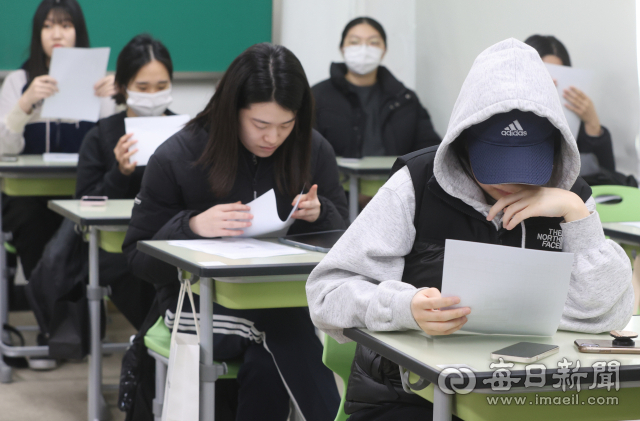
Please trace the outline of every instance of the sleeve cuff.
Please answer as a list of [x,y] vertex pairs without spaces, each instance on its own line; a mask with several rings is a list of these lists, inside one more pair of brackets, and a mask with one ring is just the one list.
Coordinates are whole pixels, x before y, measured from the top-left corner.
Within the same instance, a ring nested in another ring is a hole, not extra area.
[[595,248],[606,241],[602,226],[597,211],[593,211],[590,215],[582,219],[566,223],[560,223],[563,233],[563,251],[568,252],[579,252]]
[[28,114],[23,111],[17,103],[16,104],[9,113],[5,116],[5,122],[8,129],[12,132],[18,134],[22,134],[26,125],[32,117],[32,114]]
[[191,230],[189,223],[190,219],[201,212],[195,211],[185,211],[183,217],[181,225],[182,226],[182,230],[185,235],[188,239],[204,239],[204,237],[199,236]]
[[408,329],[421,330],[421,329],[413,316],[411,308],[411,302],[414,296],[420,289],[412,289],[401,290],[397,292],[394,297],[392,303],[392,316],[396,326],[400,329]]

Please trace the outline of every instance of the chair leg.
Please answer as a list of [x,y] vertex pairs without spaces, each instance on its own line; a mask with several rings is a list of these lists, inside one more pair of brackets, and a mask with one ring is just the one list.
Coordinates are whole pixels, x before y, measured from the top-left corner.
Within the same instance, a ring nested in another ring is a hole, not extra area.
[[167,370],[167,366],[160,360],[156,358],[155,363],[156,372],[155,377],[155,397],[153,401],[153,405],[154,421],[161,421],[162,416],[163,404],[164,400],[165,386]]

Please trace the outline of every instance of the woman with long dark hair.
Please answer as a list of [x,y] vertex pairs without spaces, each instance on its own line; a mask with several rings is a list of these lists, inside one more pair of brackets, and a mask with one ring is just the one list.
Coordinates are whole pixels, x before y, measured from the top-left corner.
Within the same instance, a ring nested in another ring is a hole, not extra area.
[[[55,47],[89,47],[89,38],[83,13],[76,0],[42,0],[33,17],[30,56],[19,70],[12,72],[6,77],[0,90],[0,155],[41,154],[45,152],[60,152],[77,153],[85,135],[96,123],[85,121],[51,120],[40,117],[43,100],[58,92],[57,81],[48,75],[50,58]],[[8,197],[3,199],[3,229],[12,233],[12,242],[16,249],[26,278],[28,279],[41,257],[45,246],[60,225],[62,217],[47,209],[47,201],[52,197]],[[115,92],[112,75],[96,81],[95,94],[103,98],[100,116],[105,117],[115,112],[115,104],[111,97]],[[53,361],[40,360],[40,367],[34,358],[30,362],[32,368],[53,368]]]
[[[345,196],[339,181],[335,156],[329,143],[313,129],[313,99],[305,73],[298,59],[285,47],[264,43],[252,46],[237,57],[228,68],[207,107],[183,129],[158,148],[148,163],[123,247],[134,273],[156,285],[161,310],[167,325],[173,328],[179,285],[174,268],[136,250],[136,242],[142,240],[197,239],[240,235],[252,222],[248,202],[272,189],[275,193],[279,216],[284,220],[304,188],[288,234],[344,228],[347,212]],[[315,333],[306,308],[255,310],[231,310],[214,303],[214,347],[217,359],[244,358],[238,377],[239,391],[237,420],[287,420],[290,399],[308,421],[334,419],[340,401],[332,374],[321,362],[322,347]],[[193,311],[186,302],[178,330],[193,333]]]
[[[146,34],[136,36],[124,46],[118,57],[115,76],[117,94],[115,98],[118,104],[126,105],[126,110],[100,120],[87,134],[80,147],[77,177],[76,197],[89,196],[106,196],[110,199],[133,199],[139,192],[145,168],[137,164],[131,157],[137,151],[135,134],[125,134],[125,118],[175,114],[167,108],[171,101],[171,88],[173,65],[169,52],[162,42]],[[115,254],[100,250],[101,271],[100,276],[101,284],[110,286],[111,292],[110,297],[119,310],[124,314],[134,327],[139,328],[148,312],[156,292],[151,285],[132,275],[122,254]]]

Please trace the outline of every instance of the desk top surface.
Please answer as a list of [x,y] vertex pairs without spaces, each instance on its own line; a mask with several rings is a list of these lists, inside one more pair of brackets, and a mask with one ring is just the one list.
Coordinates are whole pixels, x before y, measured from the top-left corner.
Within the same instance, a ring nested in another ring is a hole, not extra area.
[[105,206],[80,206],[80,200],[53,200],[48,202],[48,207],[61,215],[82,226],[117,226],[128,225],[131,218],[131,214],[133,206],[133,199],[108,199]]
[[[142,241],[137,244],[138,250],[200,277],[229,277],[309,274],[326,254],[318,252],[307,251],[303,254],[298,254],[259,258],[231,259],[185,248],[171,245],[166,241]],[[211,266],[209,262],[219,262],[224,265]],[[263,239],[270,242],[278,243],[277,239]]]
[[30,173],[45,173],[49,174],[62,173],[68,173],[75,174],[77,169],[77,162],[45,162],[42,155],[19,155],[16,162],[10,162],[0,161],[0,175]]
[[[586,333],[559,331],[552,337],[515,336],[458,334],[444,336],[428,337],[418,331],[396,332],[374,332],[364,329],[344,329],[346,336],[370,348],[400,365],[432,382],[437,380],[438,375],[442,368],[438,365],[465,364],[476,370],[476,378],[491,378],[496,368],[491,368],[489,364],[497,362],[491,359],[491,353],[519,342],[532,342],[559,345],[560,351],[535,363],[545,364],[548,373],[558,369],[558,363],[565,358],[574,364],[570,366],[573,370],[578,360],[582,368],[590,369],[596,361],[620,361],[621,369],[633,370],[636,380],[640,379],[640,354],[610,354],[580,353],[574,343],[575,339],[614,339],[607,333],[594,335]],[[640,333],[640,316],[634,316],[625,329]],[[509,371],[523,373],[528,364],[515,363]]]
[[363,175],[387,175],[398,157],[392,156],[384,156],[382,157],[366,157],[359,159],[337,157],[338,168],[345,173]]
[[629,225],[622,223],[618,222],[616,223],[604,223],[602,224],[605,234],[615,239],[630,241],[636,243],[640,243],[640,226]]

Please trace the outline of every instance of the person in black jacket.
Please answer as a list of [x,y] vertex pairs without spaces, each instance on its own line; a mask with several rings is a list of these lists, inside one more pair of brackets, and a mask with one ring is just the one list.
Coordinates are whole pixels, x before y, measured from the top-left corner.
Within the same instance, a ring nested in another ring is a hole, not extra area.
[[[167,140],[150,159],[134,207],[123,249],[135,274],[156,284],[160,308],[168,327],[173,327],[179,286],[176,269],[136,250],[136,242],[142,240],[197,239],[240,235],[251,222],[250,208],[245,204],[273,189],[275,193],[279,215],[284,221],[304,187],[289,234],[345,228],[347,215],[346,199],[339,181],[335,156],[329,143],[313,129],[313,98],[303,69],[297,58],[286,48],[264,43],[249,48],[234,60],[221,80],[208,106],[182,130]],[[214,304],[214,347],[217,360],[244,357],[238,377],[239,389],[237,420],[287,420],[290,399],[308,421],[333,419],[338,409],[339,399],[333,375],[321,362],[322,347],[316,335],[306,308],[254,310],[233,310]],[[193,323],[194,311],[186,301],[178,330],[194,333]]]
[[[332,145],[337,156],[359,158],[366,156],[398,156],[441,143],[440,138],[434,129],[428,112],[421,104],[416,94],[396,79],[386,67],[379,65],[387,49],[386,33],[380,23],[370,17],[359,17],[349,22],[343,31],[340,46],[346,63],[331,63],[330,78],[317,84],[312,88],[316,104],[316,125],[318,130]],[[370,198],[362,197],[360,201],[362,207]]]
[[[610,171],[615,171],[615,163],[611,135],[608,129],[600,124],[599,118],[592,100],[581,90],[573,86],[563,92],[563,98],[568,102],[564,105],[581,119],[579,133],[576,139],[582,162],[584,168],[580,175],[588,175],[584,172],[597,171],[597,165]],[[543,62],[556,65],[571,66],[571,61],[567,49],[558,39],[553,36],[531,35],[524,42],[537,50]],[[589,165],[593,160],[594,155],[596,159],[595,165]]]
[[[139,192],[145,167],[137,167],[136,162],[128,162],[135,153],[135,134],[125,134],[125,118],[156,115],[174,115],[168,108],[167,95],[170,95],[173,66],[169,52],[161,42],[147,35],[137,35],[125,46],[118,56],[115,79],[117,92],[114,98],[118,104],[127,104],[127,109],[119,113],[99,121],[97,125],[88,132],[82,144],[78,165],[76,197],[89,196],[106,196],[110,199],[133,199]],[[112,301],[137,330],[140,327],[149,310],[155,294],[153,286],[137,278],[128,270],[126,259],[123,254],[113,254],[100,249],[100,278],[101,284],[110,286]],[[145,107],[137,106],[136,95],[143,95]]]

